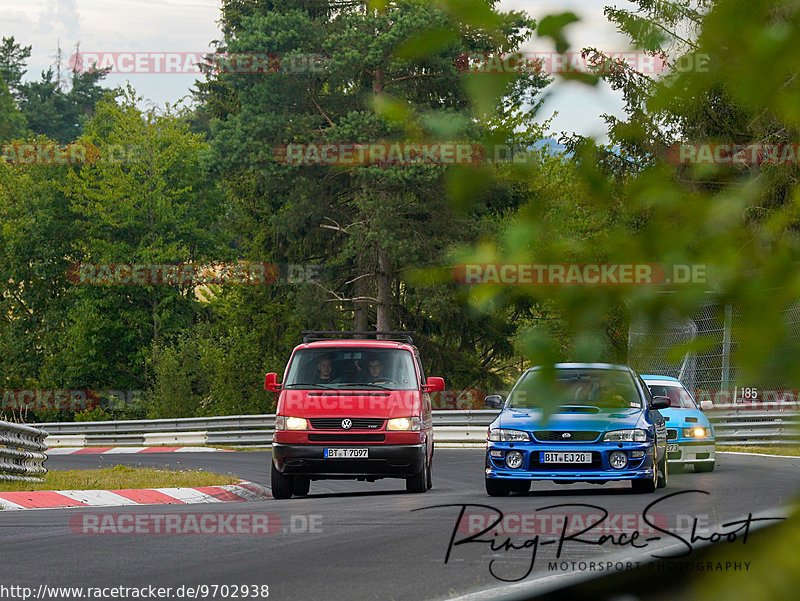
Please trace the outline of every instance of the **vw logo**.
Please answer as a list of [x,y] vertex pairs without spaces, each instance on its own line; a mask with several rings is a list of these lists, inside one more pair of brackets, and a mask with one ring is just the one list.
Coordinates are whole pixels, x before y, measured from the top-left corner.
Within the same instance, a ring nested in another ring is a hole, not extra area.
[[343,429],[350,429],[352,426],[352,420],[347,418],[342,420],[341,425]]
[[562,433],[562,438],[567,439],[571,438],[571,433],[567,432],[563,432],[565,433]]

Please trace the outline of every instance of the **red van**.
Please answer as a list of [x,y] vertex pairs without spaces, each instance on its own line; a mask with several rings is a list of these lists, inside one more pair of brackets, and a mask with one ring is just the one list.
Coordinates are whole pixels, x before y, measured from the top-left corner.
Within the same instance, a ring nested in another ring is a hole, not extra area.
[[303,343],[295,348],[287,365],[282,384],[278,384],[276,373],[266,374],[265,385],[266,390],[279,391],[272,451],[271,483],[273,497],[282,499],[309,494],[310,481],[322,479],[352,479],[370,481],[389,477],[405,479],[407,492],[421,493],[432,487],[431,470],[434,447],[430,392],[444,390],[443,378],[425,377],[419,353],[411,338],[412,332],[303,332]]

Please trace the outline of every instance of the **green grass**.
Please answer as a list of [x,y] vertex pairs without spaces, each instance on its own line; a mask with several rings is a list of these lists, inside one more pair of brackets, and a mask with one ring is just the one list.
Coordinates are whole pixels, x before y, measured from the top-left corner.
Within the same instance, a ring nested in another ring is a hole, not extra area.
[[82,470],[52,471],[48,472],[41,483],[29,482],[0,482],[0,492],[20,491],[67,490],[102,490],[215,486],[234,484],[240,480],[236,477],[209,472],[187,470],[175,471],[163,469],[136,467],[119,465],[109,468]]
[[757,446],[717,445],[716,448],[717,452],[743,452],[778,455],[796,456],[800,456],[800,447],[791,445]]

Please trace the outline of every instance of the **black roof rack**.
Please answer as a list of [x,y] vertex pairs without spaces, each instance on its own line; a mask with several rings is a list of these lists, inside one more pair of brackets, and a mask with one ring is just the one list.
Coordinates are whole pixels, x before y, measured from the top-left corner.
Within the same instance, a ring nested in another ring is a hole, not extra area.
[[414,331],[302,331],[303,339],[303,343],[333,338],[350,339],[357,339],[360,337],[374,337],[377,339],[379,337],[384,340],[401,340],[413,345],[412,336],[417,333]]

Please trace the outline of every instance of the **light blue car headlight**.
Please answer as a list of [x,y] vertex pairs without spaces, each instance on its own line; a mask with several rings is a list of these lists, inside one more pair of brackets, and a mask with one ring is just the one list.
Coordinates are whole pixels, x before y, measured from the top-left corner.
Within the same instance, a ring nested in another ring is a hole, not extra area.
[[530,437],[528,433],[524,431],[500,428],[496,428],[489,431],[488,441],[501,442],[518,442],[529,441]]
[[647,440],[647,434],[646,430],[640,429],[623,429],[625,430],[608,431],[603,438],[604,442],[643,442]]
[[709,438],[712,436],[710,428],[695,427],[691,428],[683,428],[682,432],[684,437],[689,438]]

